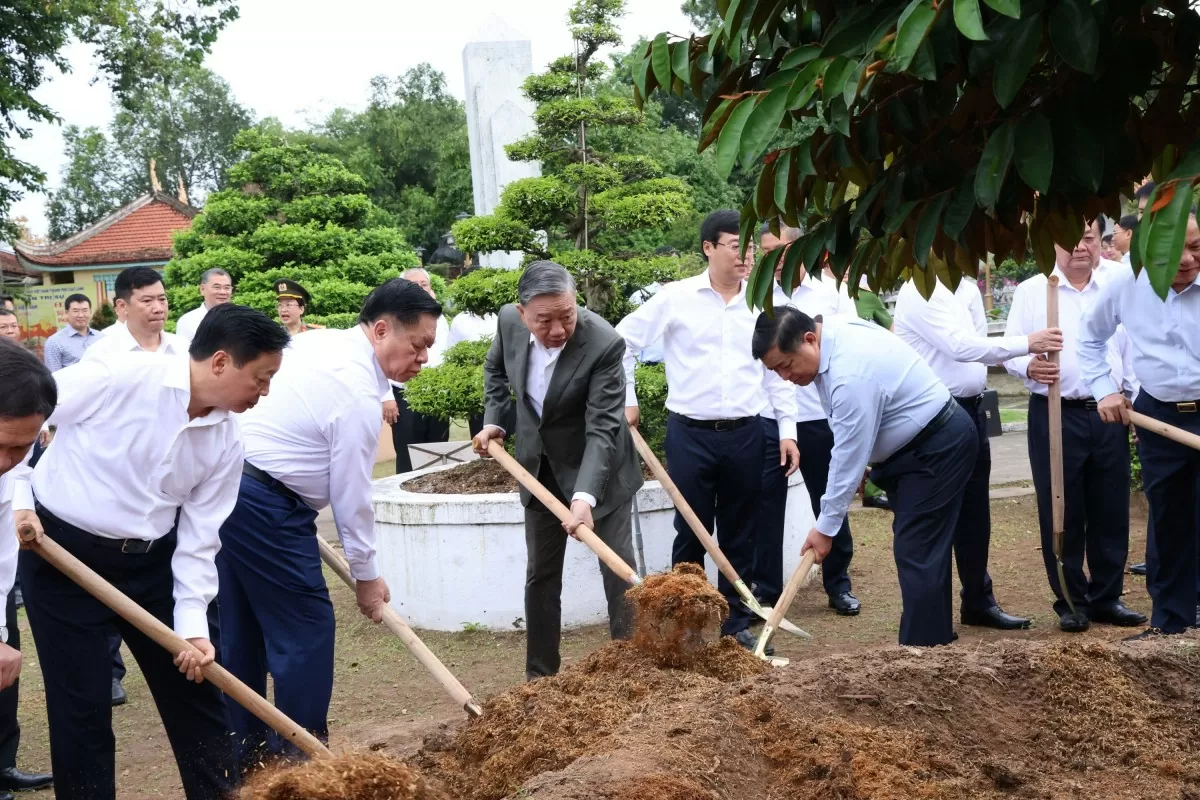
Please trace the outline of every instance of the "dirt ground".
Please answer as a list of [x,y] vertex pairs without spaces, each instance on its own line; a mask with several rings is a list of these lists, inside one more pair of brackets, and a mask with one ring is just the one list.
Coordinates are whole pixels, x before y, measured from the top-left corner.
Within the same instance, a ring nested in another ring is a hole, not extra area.
[[[864,611],[855,619],[834,616],[818,586],[804,588],[787,616],[814,635],[811,643],[780,634],[775,645],[794,664],[742,685],[718,684],[679,689],[678,705],[648,702],[602,749],[527,783],[518,797],[676,800],[734,797],[906,798],[1033,797],[1200,798],[1200,769],[1190,756],[1200,738],[1196,701],[1200,693],[1200,668],[1195,639],[1172,643],[1172,649],[1127,647],[1120,651],[1057,647],[1121,639],[1131,631],[1102,626],[1072,637],[1058,631],[1042,566],[1032,496],[993,501],[992,571],[997,597],[1006,610],[1034,617],[1033,630],[1011,633],[960,627],[961,640],[933,656],[895,647],[899,616],[899,595],[891,553],[890,514],[867,509],[851,515],[857,545],[851,574]],[[412,758],[428,737],[444,746],[462,725],[463,714],[392,636],[358,617],[350,591],[329,575],[339,626],[332,720],[334,750],[352,747]],[[127,800],[183,797],[170,752],[150,697],[132,659],[127,659],[129,704],[112,712],[117,742],[118,797]],[[423,634],[426,642],[479,700],[488,699],[523,682],[524,634],[468,631]],[[22,744],[17,763],[29,771],[49,768],[44,698],[35,652],[28,645],[21,689]],[[606,630],[598,627],[566,632],[563,642],[564,666],[579,664],[606,644]],[[863,746],[879,747],[871,784],[854,783]],[[1126,576],[1126,603],[1149,612],[1143,579]],[[1131,523],[1131,560],[1142,560],[1145,526],[1143,517]],[[1112,714],[1105,699],[1117,696],[1145,712],[1137,718]],[[759,755],[736,763],[713,756],[741,748]],[[1040,739],[1030,737],[1030,719],[1045,720]],[[823,720],[823,711],[835,711],[837,720]],[[1042,769],[1059,777],[1043,781]]]
[[[420,493],[453,494],[486,494],[518,491],[519,487],[518,481],[496,461],[489,459],[468,462],[453,469],[427,474],[405,482],[402,486],[408,491]],[[655,479],[649,468],[643,464],[642,470],[644,479],[648,481]]]

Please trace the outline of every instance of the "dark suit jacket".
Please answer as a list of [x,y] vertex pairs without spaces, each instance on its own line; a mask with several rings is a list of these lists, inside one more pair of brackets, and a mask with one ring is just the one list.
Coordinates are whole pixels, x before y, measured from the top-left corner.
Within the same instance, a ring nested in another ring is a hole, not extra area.
[[[592,515],[597,519],[623,506],[627,511],[633,495],[642,484],[642,475],[624,414],[626,385],[622,364],[626,343],[602,317],[580,307],[577,326],[555,364],[540,419],[527,400],[526,387],[531,335],[514,304],[501,308],[496,334],[485,363],[485,423],[505,427],[504,420],[511,420],[515,394],[516,417],[516,458],[532,474],[537,476],[543,454],[568,504],[575,491],[590,493],[598,501]],[[521,501],[527,507],[532,496],[522,488]]]

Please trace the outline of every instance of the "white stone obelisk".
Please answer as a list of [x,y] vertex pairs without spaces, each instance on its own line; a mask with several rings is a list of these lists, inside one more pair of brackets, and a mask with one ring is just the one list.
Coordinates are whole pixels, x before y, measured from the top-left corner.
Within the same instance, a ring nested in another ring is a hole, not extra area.
[[[534,106],[521,92],[523,82],[533,71],[531,42],[523,39],[499,18],[492,17],[463,51],[467,117],[475,215],[492,214],[499,203],[502,190],[511,180],[540,176],[540,164],[510,161],[503,147],[534,132],[536,128],[533,118]],[[519,252],[497,252],[480,255],[480,266],[512,268],[520,267],[523,254]]]

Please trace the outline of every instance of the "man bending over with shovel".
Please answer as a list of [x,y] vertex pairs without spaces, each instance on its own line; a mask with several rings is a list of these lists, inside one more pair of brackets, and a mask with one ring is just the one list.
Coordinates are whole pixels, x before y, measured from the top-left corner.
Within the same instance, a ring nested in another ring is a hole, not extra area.
[[870,478],[888,493],[894,512],[894,549],[903,604],[898,643],[921,647],[948,644],[953,640],[952,617],[951,551],[966,480],[974,464],[978,444],[975,425],[922,358],[906,343],[873,323],[857,319],[810,317],[791,307],[776,308],[773,317],[764,312],[757,319],[753,340],[753,356],[784,379],[800,386],[816,385],[822,405],[828,415],[834,441],[826,491],[821,499],[821,512],[801,551],[816,550],[818,563],[828,556],[868,462],[875,464]]
[[243,450],[233,415],[251,408],[268,390],[288,335],[264,314],[246,307],[223,305],[211,310],[200,324],[188,354],[115,353],[104,359],[86,359],[55,374],[59,403],[50,419],[59,432],[28,481],[18,480],[15,503],[17,529],[43,533],[193,645],[176,658],[33,551],[21,552],[20,575],[44,680],[55,788],[60,798],[115,799],[115,744],[111,721],[111,659],[107,635],[115,625],[145,676],[174,752],[185,796],[191,800],[218,800],[233,791],[237,776],[227,715],[220,690],[203,679],[201,668],[215,660],[206,611],[217,593],[216,553],[220,546],[218,528],[235,504]]
[[[643,481],[625,415],[626,382],[622,364],[626,343],[602,317],[577,307],[575,282],[565,268],[546,260],[529,265],[521,276],[518,288],[519,303],[500,310],[497,332],[485,364],[485,426],[473,441],[476,452],[486,457],[489,440],[506,438],[505,420],[511,417],[515,394],[517,461],[572,511],[573,523],[565,524],[522,487],[528,557],[525,599],[527,634],[526,680],[555,674],[559,670],[562,576],[567,536],[580,524],[586,525],[627,563],[633,563],[631,500]],[[613,639],[628,637],[631,617],[624,596],[627,584],[601,562]]]

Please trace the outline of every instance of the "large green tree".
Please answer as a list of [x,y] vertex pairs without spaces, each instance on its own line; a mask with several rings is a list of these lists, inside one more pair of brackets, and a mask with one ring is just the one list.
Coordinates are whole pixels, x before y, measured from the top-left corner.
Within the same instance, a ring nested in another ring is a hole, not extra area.
[[377,206],[393,215],[397,224],[410,241],[432,251],[451,226],[457,213],[473,211],[466,115],[462,104],[448,92],[444,75],[428,64],[420,64],[397,78],[376,77],[371,83],[371,99],[366,109],[358,113],[338,108],[312,132],[296,134],[296,141],[335,156],[366,181],[368,195]]
[[276,300],[274,282],[285,278],[299,281],[313,295],[306,320],[334,327],[352,326],[367,294],[378,285],[420,262],[397,229],[373,224],[375,208],[365,193],[365,182],[336,159],[253,129],[240,133],[234,144],[243,158],[228,170],[229,189],[213,193],[190,229],[175,235],[176,257],[165,267],[172,320],[200,304],[199,276],[209,268],[224,268],[236,282],[235,301],[274,315]]
[[181,183],[192,205],[201,204],[209,193],[224,187],[224,173],[237,159],[233,144],[237,133],[251,125],[251,114],[236,102],[227,83],[210,70],[184,59],[172,60],[154,82],[136,87],[123,102],[116,104],[108,136],[95,127],[82,130],[70,125],[64,131],[64,149],[67,159],[59,188],[48,193],[47,213],[51,239],[65,238],[152,188],[148,169],[152,160],[163,189],[173,195]]
[[[1164,295],[1178,267],[1194,183],[1200,178],[1200,106],[1196,94],[1200,17],[1186,0],[1150,3],[1133,0],[846,0],[716,0],[719,21],[710,34],[684,39],[662,33],[640,51],[634,74],[639,100],[659,90],[680,93],[696,90],[706,97],[700,148],[714,147],[722,172],[761,161],[766,166],[742,211],[745,242],[761,219],[805,225],[806,234],[788,248],[775,251],[757,266],[748,295],[753,305],[769,304],[772,271],[782,258],[786,289],[798,283],[803,266],[815,271],[827,256],[835,272],[856,288],[861,275],[876,289],[910,276],[928,293],[939,279],[952,286],[991,252],[998,261],[1031,253],[1043,271],[1052,268],[1055,243],[1070,247],[1079,241],[1084,219],[1103,213],[1118,217],[1123,197],[1148,173],[1158,181],[1153,207],[1134,240],[1133,264],[1147,268],[1154,287]],[[809,119],[819,126],[785,147],[771,147],[779,131]]]
[[0,238],[12,238],[18,233],[7,212],[25,191],[37,191],[46,177],[36,166],[15,158],[10,140],[32,136],[28,122],[57,122],[57,112],[34,97],[49,68],[69,72],[70,68],[62,53],[71,39],[94,46],[100,74],[108,81],[118,98],[124,98],[159,75],[165,62],[180,55],[198,64],[222,27],[237,16],[236,0],[72,0],[68,2],[48,2],[44,0],[11,0],[0,4]]

